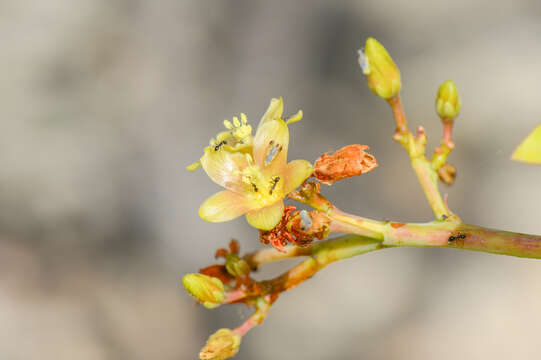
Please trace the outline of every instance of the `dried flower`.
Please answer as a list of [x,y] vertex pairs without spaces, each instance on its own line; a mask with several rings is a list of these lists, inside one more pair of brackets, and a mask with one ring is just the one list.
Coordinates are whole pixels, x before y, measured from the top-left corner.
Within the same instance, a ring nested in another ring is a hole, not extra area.
[[264,244],[270,244],[279,251],[285,252],[284,246],[288,244],[288,242],[292,243],[296,242],[294,238],[287,228],[287,224],[289,220],[291,215],[296,208],[293,206],[286,206],[283,213],[281,221],[272,229],[267,231],[260,230],[260,241]]
[[294,214],[289,221],[287,227],[291,234],[295,236],[295,245],[302,246],[309,244],[315,239],[322,240],[329,234],[331,221],[324,213],[317,211],[310,211],[302,210]]
[[319,157],[316,161],[314,165],[315,170],[313,175],[320,181],[329,185],[336,181],[366,173],[377,167],[377,162],[374,156],[363,151],[368,150],[370,146],[356,144],[346,146],[336,151],[334,154],[330,155],[327,153]]

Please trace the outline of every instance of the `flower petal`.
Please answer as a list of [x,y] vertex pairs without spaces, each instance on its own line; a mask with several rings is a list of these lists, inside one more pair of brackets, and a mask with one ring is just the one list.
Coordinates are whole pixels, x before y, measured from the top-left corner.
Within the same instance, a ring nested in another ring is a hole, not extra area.
[[312,174],[314,170],[311,163],[305,160],[294,160],[287,164],[284,176],[285,180],[284,189],[283,188],[284,194],[288,194],[294,190],[299,186]]
[[268,172],[268,171],[276,173],[282,172],[286,165],[289,137],[289,132],[288,127],[283,120],[278,119],[266,122],[260,125],[257,130],[254,140],[253,152],[255,164],[265,171]]
[[210,222],[222,222],[231,220],[247,212],[258,208],[259,206],[257,202],[240,194],[228,190],[224,190],[213,195],[202,204],[199,209],[199,216],[204,220]]
[[262,124],[271,120],[277,119],[281,119],[284,110],[283,101],[282,97],[278,98],[272,98],[270,102],[269,106],[267,110],[261,119],[260,122],[259,126],[263,125]]
[[246,219],[250,225],[261,230],[271,230],[279,223],[282,218],[284,210],[284,205],[282,199],[272,205],[256,210],[246,213]]
[[523,140],[521,144],[517,147],[512,156],[512,160],[524,162],[534,164],[541,164],[541,125],[539,125]]
[[209,177],[216,183],[226,188],[226,189],[241,193],[249,191],[248,185],[242,182],[240,171],[249,165],[245,155],[241,153],[231,153],[222,148],[217,149],[212,147],[207,147],[203,156],[200,161],[203,168]]

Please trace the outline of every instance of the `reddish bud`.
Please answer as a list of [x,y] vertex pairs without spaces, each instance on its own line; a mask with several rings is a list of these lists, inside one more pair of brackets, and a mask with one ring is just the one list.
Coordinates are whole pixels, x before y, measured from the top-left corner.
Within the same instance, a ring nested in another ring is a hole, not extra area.
[[377,162],[374,156],[363,151],[368,150],[369,146],[365,145],[355,144],[343,147],[331,155],[327,153],[319,157],[314,164],[314,176],[320,181],[329,185],[336,181],[366,173],[377,167]]

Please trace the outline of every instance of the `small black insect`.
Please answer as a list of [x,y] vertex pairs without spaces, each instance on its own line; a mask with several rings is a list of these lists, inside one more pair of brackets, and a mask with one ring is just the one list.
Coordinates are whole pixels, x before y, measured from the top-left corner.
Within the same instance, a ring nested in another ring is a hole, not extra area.
[[254,192],[258,192],[258,188],[256,184],[254,183],[250,184],[252,185]]
[[228,143],[224,140],[222,141],[215,146],[214,149],[216,151],[218,151],[221,147],[222,146]]
[[269,195],[272,195],[273,192],[276,187],[277,183],[280,181],[280,177],[278,176],[277,176],[273,178],[271,182],[271,187],[269,191]]
[[459,234],[456,236],[450,236],[448,239],[448,243],[452,243],[454,241],[458,239],[465,239],[466,237],[466,235],[464,234]]

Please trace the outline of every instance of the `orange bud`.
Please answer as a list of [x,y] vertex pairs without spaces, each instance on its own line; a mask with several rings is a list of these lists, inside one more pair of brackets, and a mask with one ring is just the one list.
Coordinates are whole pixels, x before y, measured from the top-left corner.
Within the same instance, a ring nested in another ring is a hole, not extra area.
[[343,147],[331,155],[327,153],[319,157],[314,164],[314,174],[317,179],[322,182],[329,185],[336,181],[366,173],[377,167],[377,162],[374,156],[363,151],[368,150],[369,146],[365,145],[355,144]]

